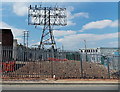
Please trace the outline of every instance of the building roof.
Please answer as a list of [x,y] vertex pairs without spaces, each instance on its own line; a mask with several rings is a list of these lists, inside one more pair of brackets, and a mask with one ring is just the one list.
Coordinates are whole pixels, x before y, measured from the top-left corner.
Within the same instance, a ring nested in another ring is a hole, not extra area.
[[[99,47],[95,48],[86,48],[87,50],[90,49],[118,49],[118,47]],[[81,48],[78,50],[85,50],[85,48]]]

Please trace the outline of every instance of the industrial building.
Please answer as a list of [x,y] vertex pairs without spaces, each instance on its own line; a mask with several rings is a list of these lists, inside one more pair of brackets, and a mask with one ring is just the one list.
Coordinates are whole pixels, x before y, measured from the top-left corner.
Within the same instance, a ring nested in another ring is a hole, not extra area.
[[[13,56],[13,35],[11,29],[0,29],[0,49],[2,49],[2,51],[0,51],[1,55],[2,62],[3,61],[12,60]],[[9,51],[6,50],[9,48]]]
[[86,60],[86,57],[85,57],[87,54],[87,60],[89,61],[97,63],[104,64],[106,66],[107,66],[107,62],[108,63],[106,59],[105,58],[105,57],[109,58],[110,66],[111,69],[113,69],[117,70],[118,68],[118,58],[120,54],[119,55],[120,51],[119,53],[118,48],[112,47],[99,47],[97,48],[93,48],[79,49],[80,54],[84,55],[83,56],[83,61]]
[[[52,49],[48,49],[30,48],[23,45],[18,45],[17,40],[15,39],[13,39],[13,37],[12,33],[10,29],[2,29],[0,34],[1,40],[0,38],[1,46],[0,51],[2,58],[2,59],[4,66],[3,72],[7,71],[12,71],[7,73],[9,74],[6,76],[11,75],[12,75],[15,77],[20,77],[22,75],[27,75],[26,78],[29,74],[31,76],[28,77],[35,77],[37,76],[41,77],[42,73],[44,76],[42,77],[49,77],[53,76],[53,72],[59,78],[78,78],[82,77],[93,78],[108,78],[110,74],[107,72],[107,68],[103,67],[105,66],[108,66],[105,60],[102,60],[102,55],[111,55],[113,56],[109,57],[110,61],[110,69],[112,69],[117,70],[118,66],[118,62],[116,57],[119,57],[117,56],[113,53],[119,50],[116,48],[103,48],[103,47],[91,49],[80,49],[80,51],[73,51],[57,50],[53,52],[53,50]],[[5,69],[5,65],[6,65],[9,64],[10,64],[10,68],[8,65]],[[7,60],[10,63],[6,63]],[[52,72],[52,70],[54,66],[54,70]],[[81,70],[83,72],[80,72],[80,68]],[[30,71],[30,74],[27,72]],[[19,73],[21,75],[19,76],[18,75]],[[86,57],[87,55],[87,59],[85,59]],[[37,75],[33,74],[36,73]],[[110,75],[112,76],[111,78],[114,76]],[[97,64],[100,63],[102,64]],[[98,71],[100,72],[95,72]],[[116,58],[116,62],[115,60]],[[83,71],[82,69],[83,67]]]
[[11,29],[0,29],[0,42],[2,46],[13,46],[13,35]]

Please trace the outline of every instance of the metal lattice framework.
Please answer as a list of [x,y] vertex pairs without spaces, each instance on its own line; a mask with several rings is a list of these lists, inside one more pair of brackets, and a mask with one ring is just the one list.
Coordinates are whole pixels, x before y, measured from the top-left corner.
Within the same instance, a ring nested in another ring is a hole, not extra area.
[[33,8],[30,4],[30,6],[28,10],[28,24],[31,25],[37,25],[35,26],[39,25],[43,26],[43,28],[41,40],[39,48],[44,49],[42,48],[46,48],[47,45],[52,46],[53,49],[57,48],[56,47],[56,45],[53,34],[53,26],[63,26],[67,25],[66,14],[66,8],[49,7],[43,7],[39,6],[39,8],[36,4]]

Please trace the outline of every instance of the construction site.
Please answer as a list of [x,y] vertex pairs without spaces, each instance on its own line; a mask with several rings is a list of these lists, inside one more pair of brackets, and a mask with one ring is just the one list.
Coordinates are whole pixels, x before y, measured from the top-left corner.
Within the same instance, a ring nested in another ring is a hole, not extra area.
[[[118,66],[119,66],[118,61],[119,55],[114,55],[112,54],[106,55],[94,53],[87,53],[87,48],[85,48],[85,53],[81,53],[81,50],[75,51],[62,50],[57,48],[53,33],[53,26],[65,26],[67,25],[66,12],[66,8],[51,7],[47,7],[37,6],[38,5],[32,6],[30,5],[28,8],[28,25],[30,26],[32,25],[36,27],[39,26],[43,26],[43,28],[40,43],[37,47],[29,47],[28,44],[28,40],[29,32],[25,30],[23,38],[24,42],[23,44],[19,44],[18,45],[17,40],[12,39],[14,38],[11,29],[0,29],[0,55],[1,71],[2,75],[1,77],[3,81],[18,80],[32,80],[49,79],[53,79],[57,80],[62,79],[104,79],[118,80],[120,75],[120,72]],[[95,49],[94,52],[96,51],[97,52]],[[92,59],[95,58],[94,60]]]

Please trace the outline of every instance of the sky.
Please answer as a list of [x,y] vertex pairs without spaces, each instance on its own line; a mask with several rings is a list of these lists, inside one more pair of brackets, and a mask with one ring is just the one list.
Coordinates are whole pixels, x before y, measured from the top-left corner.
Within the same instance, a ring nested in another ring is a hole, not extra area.
[[36,2],[3,2],[1,7],[0,10],[1,15],[0,16],[3,19],[0,19],[0,28],[11,28],[14,36],[15,37],[13,38],[18,40],[18,43],[22,43],[23,45],[23,31],[27,30],[28,32],[29,30],[29,44],[30,48],[32,45],[38,45],[40,41],[42,33],[42,26],[40,26],[36,28],[32,25],[28,25],[28,17],[27,10],[29,6],[30,5],[35,6],[33,5],[38,5],[42,4],[42,6],[55,6],[56,4],[60,7],[65,7],[67,10],[67,25],[63,27],[61,26],[54,27],[53,33],[54,33],[56,44],[57,42],[57,47],[60,48],[63,46],[65,50],[77,50],[81,48],[84,48],[85,43],[84,42],[85,39],[87,43],[87,48],[107,47],[117,47],[118,45],[118,3],[116,2],[56,2],[52,3],[44,2],[34,3]]

